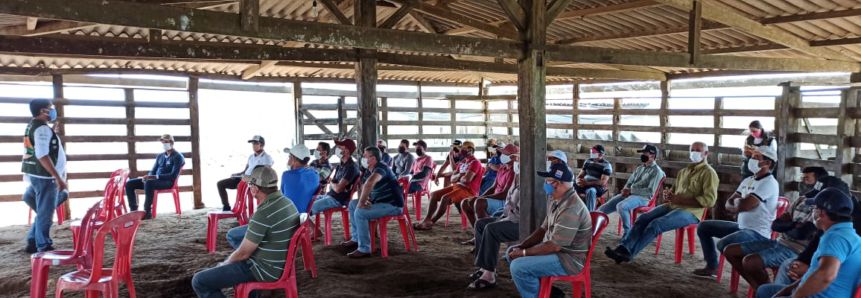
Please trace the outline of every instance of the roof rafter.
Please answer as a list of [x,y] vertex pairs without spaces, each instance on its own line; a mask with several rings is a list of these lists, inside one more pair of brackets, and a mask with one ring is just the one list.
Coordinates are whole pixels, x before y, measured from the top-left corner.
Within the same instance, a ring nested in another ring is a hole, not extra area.
[[404,5],[412,5],[416,11],[417,10],[425,14],[444,19],[483,31],[494,34],[500,37],[504,37],[510,39],[518,39],[518,32],[512,28],[501,27],[490,25],[482,21],[478,20],[453,12],[450,10],[416,0],[391,0],[389,1]]

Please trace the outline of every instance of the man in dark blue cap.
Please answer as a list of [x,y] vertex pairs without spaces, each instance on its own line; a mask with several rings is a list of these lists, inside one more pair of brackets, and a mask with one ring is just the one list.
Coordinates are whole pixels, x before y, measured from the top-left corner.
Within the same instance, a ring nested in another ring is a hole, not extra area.
[[612,165],[604,159],[605,148],[601,145],[595,145],[590,152],[590,158],[586,160],[576,180],[575,189],[577,193],[585,195],[585,202],[589,211],[595,210],[597,198],[603,195],[606,191],[605,187],[609,179],[613,172]]
[[861,280],[861,238],[857,234],[852,224],[852,215],[854,208],[854,202],[845,192],[835,188],[826,188],[820,192],[812,199],[807,199],[806,204],[815,206],[814,211],[814,218],[816,227],[826,232],[821,237],[819,246],[814,255],[810,267],[801,279],[790,285],[786,286],[779,284],[763,285],[757,292],[757,297],[851,297],[856,290]]

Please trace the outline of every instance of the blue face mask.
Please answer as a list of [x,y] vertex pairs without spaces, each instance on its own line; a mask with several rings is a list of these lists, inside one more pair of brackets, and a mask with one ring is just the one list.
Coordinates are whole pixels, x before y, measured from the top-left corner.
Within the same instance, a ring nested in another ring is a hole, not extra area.
[[545,181],[544,185],[544,189],[547,195],[548,195],[552,194],[555,190],[555,188],[551,185],[553,184],[547,183]]
[[57,114],[56,110],[53,109],[49,111],[50,122],[51,121],[55,121],[57,118]]

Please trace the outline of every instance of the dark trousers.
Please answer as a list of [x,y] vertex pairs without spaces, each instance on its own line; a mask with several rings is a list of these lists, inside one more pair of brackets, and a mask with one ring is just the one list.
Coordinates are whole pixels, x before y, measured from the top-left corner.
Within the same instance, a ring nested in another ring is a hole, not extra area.
[[504,242],[516,241],[519,240],[519,224],[508,221],[499,221],[499,219],[493,217],[481,219],[475,222],[475,265],[486,270],[495,271],[499,257],[500,246]]
[[231,189],[235,190],[238,186],[241,181],[241,178],[235,178],[231,177],[217,182],[217,187],[220,198],[223,206],[230,206],[227,196],[227,189]]
[[134,179],[128,179],[126,186],[126,195],[130,210],[134,211],[138,211],[138,205],[136,193],[136,190],[143,189],[145,193],[144,211],[147,213],[151,213],[151,208],[155,190],[171,189],[176,181],[159,180],[155,179],[150,179],[145,182],[142,179],[136,178]]

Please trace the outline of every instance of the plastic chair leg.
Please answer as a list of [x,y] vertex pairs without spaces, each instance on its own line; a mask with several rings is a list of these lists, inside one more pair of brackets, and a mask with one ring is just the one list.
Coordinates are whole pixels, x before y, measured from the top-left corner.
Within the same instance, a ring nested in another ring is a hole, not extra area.
[[325,220],[325,230],[324,234],[325,240],[325,245],[327,246],[331,245],[332,221],[333,213],[331,212],[327,212],[324,214]]
[[733,270],[731,275],[730,288],[730,293],[734,293],[738,292],[739,280],[739,273],[735,270]]
[[720,283],[722,279],[723,268],[724,268],[725,257],[721,252],[719,259],[719,265],[716,279],[718,283]]
[[320,215],[319,213],[315,215],[316,217],[314,223],[315,221],[316,225],[314,231],[309,232],[313,234],[313,238],[312,238],[314,242],[318,241],[318,239],[320,236],[318,232],[316,231],[320,231],[319,223],[321,222],[320,219]]
[[655,254],[659,254],[660,249],[661,245],[662,235],[664,234],[660,235],[656,238],[656,245]]
[[379,224],[380,236],[380,246],[382,253],[382,257],[387,259],[388,255],[388,246],[387,223],[385,222],[380,222]]
[[461,216],[461,221],[462,221],[461,225],[463,230],[467,230],[468,228],[468,220],[464,212],[462,210],[460,214]]
[[206,245],[208,250],[210,254],[214,254],[216,249],[217,233],[217,222],[218,221],[209,216],[207,223],[207,240]]
[[[573,298],[577,298],[581,297],[581,294],[583,286],[580,282],[572,282],[572,296]],[[590,297],[588,284],[586,284],[586,289],[587,292],[586,297]]]
[[62,225],[65,220],[66,220],[65,209],[64,205],[60,205],[56,210],[57,219],[58,225]]
[[684,237],[685,233],[684,229],[677,229],[676,232],[675,246],[674,253],[674,260],[676,264],[681,263],[682,259],[684,243]]
[[369,222],[370,242],[371,249],[370,253],[372,254],[374,253],[376,248],[375,243],[376,234],[377,222],[376,220],[373,220]]
[[450,213],[451,205],[448,205],[447,208],[446,214],[446,218],[445,227],[448,227],[449,225]]
[[344,227],[345,235],[345,240],[350,240],[351,238],[350,227],[349,216],[349,212],[347,211],[341,211],[342,223]]
[[694,254],[695,250],[695,243],[694,238],[695,228],[691,227],[684,228],[686,229],[688,240],[688,244],[689,252],[690,254]]
[[[398,221],[400,228],[401,233],[404,241],[406,251],[410,251],[411,249],[410,241],[409,232],[406,227],[406,220],[402,218],[401,217]],[[404,216],[409,216],[409,213],[405,213],[408,214]]]
[[40,261],[31,261],[31,271],[32,273],[30,297],[33,298],[42,298],[46,297],[46,293],[48,280],[49,266],[42,265]]
[[418,252],[418,246],[416,238],[411,222],[407,221],[406,223],[406,227],[410,234],[411,239],[413,244],[413,247],[416,252]]
[[[157,204],[159,195],[158,191],[157,193],[156,191],[153,197],[151,213],[152,213],[152,218],[155,219],[157,214]],[[140,200],[138,200],[138,201],[140,205]]]
[[415,212],[416,221],[421,221],[422,200],[423,196],[421,193],[414,193],[412,195]]
[[617,235],[621,236],[622,234],[622,221],[620,217],[618,221],[618,226]]
[[304,266],[306,271],[310,269],[313,278],[317,278],[316,267],[313,252],[312,246],[310,240],[310,234],[306,234],[302,240],[301,240],[303,259]]
[[176,213],[181,216],[182,214],[179,196],[179,194],[177,190],[174,190],[173,193],[174,201],[176,209]]

